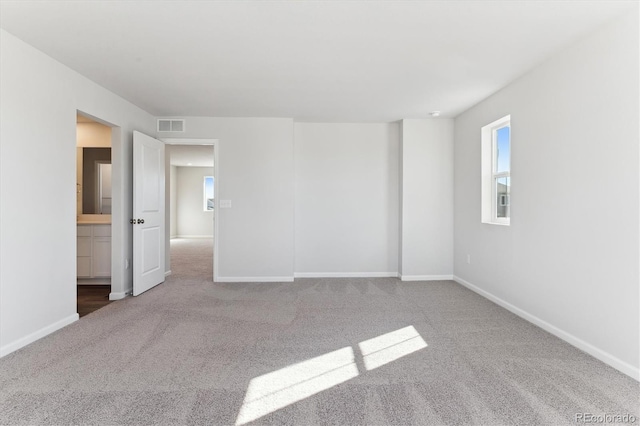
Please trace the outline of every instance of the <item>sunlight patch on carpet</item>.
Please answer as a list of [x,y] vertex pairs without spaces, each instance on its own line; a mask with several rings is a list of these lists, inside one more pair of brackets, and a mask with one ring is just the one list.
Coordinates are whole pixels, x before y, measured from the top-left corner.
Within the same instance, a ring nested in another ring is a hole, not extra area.
[[[250,382],[236,421],[236,426],[243,425],[354,378],[360,374],[355,359],[354,349],[346,347],[254,378]],[[368,340],[358,344],[366,370],[372,370],[429,346],[412,325]]]
[[307,360],[255,378],[250,381],[244,401],[236,421],[236,425],[242,425],[325,390],[358,376],[358,369],[355,363],[353,350],[350,346]]
[[417,331],[413,326],[409,326],[362,342],[358,345],[363,356],[364,365],[367,370],[372,370],[422,349],[428,346]]

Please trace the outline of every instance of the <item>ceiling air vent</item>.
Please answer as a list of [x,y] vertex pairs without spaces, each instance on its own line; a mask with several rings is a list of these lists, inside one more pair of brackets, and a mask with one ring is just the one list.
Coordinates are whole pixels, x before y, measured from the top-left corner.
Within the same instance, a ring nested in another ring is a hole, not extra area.
[[158,132],[185,132],[185,120],[181,119],[158,119],[157,123],[158,127]]

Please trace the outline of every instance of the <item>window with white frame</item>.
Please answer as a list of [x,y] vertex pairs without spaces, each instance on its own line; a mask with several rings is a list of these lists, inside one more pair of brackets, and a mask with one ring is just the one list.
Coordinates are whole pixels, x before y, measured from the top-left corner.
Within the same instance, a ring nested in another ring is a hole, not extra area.
[[214,180],[213,176],[205,176],[204,179],[204,198],[203,196],[204,202],[204,211],[214,211]]
[[510,225],[510,216],[511,168],[510,164],[511,154],[511,133],[510,114],[485,126],[481,129],[482,185],[482,222],[491,224]]

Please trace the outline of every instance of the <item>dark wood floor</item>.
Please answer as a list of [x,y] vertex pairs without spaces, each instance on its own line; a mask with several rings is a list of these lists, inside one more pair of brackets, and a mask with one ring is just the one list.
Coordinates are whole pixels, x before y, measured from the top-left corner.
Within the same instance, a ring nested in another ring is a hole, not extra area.
[[80,317],[82,317],[107,305],[112,301],[109,300],[110,286],[108,285],[77,285],[77,311]]

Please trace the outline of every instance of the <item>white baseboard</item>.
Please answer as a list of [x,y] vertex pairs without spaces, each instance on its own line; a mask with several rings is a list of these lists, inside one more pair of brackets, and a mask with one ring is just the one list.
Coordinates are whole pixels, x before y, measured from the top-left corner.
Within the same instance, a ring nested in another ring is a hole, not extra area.
[[434,281],[453,280],[455,276],[451,275],[400,275],[401,281]]
[[195,239],[213,239],[213,235],[179,235],[171,238],[176,238]]
[[113,301],[122,299],[126,297],[128,293],[126,292],[111,292],[109,295],[109,300]]
[[295,278],[363,278],[386,277],[398,277],[398,272],[297,272],[293,274]]
[[47,326],[39,330],[2,347],[0,347],[0,357],[3,357],[56,331],[78,320],[79,318],[78,312]]
[[166,277],[172,274],[172,272],[173,271],[169,270],[165,272],[165,277]]
[[640,381],[640,369],[618,358],[599,348],[529,313],[494,295],[482,289],[459,277],[454,275],[453,280],[506,309],[513,313],[561,339],[594,357],[636,380]]
[[279,277],[275,276],[270,276],[268,277],[217,277],[216,282],[226,283],[241,282],[250,282],[254,283],[267,282],[293,282],[294,278],[291,276]]

